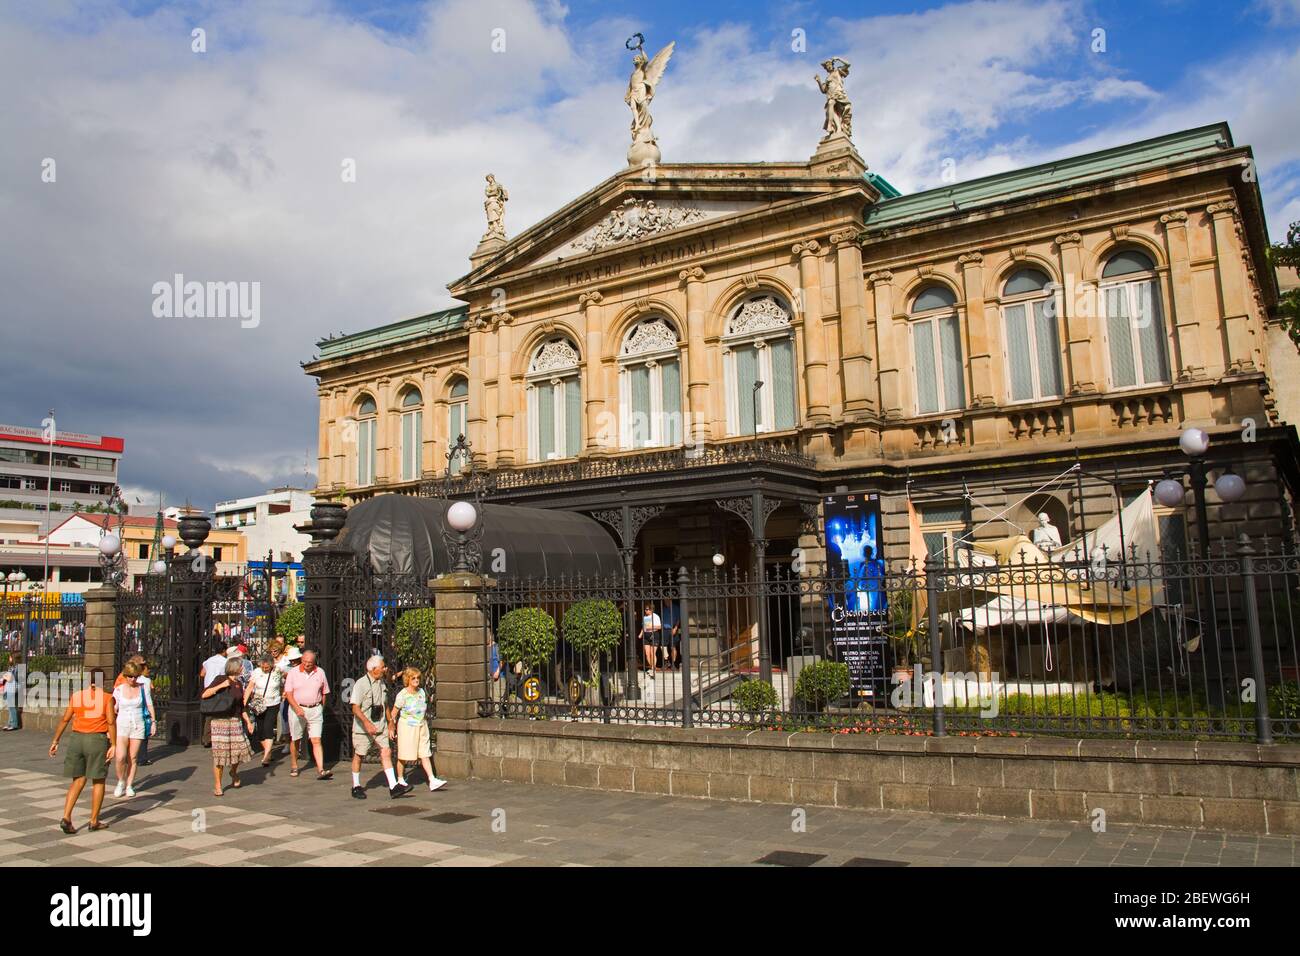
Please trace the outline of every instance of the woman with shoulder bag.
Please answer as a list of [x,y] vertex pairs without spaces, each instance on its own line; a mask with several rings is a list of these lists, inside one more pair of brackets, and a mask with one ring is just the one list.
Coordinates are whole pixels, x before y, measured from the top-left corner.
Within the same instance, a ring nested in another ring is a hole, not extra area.
[[238,789],[241,785],[238,774],[238,764],[252,758],[245,726],[249,734],[253,732],[252,722],[244,708],[244,690],[241,678],[243,668],[241,660],[232,657],[226,664],[225,677],[215,681],[202,692],[200,710],[203,716],[211,718],[210,728],[214,779],[213,795],[223,796],[223,769],[229,766],[231,774],[231,786]]
[[263,753],[261,764],[264,768],[270,765],[282,694],[283,672],[276,667],[274,657],[268,653],[261,657],[244,694],[245,705],[257,730],[252,731],[255,741],[260,742]]

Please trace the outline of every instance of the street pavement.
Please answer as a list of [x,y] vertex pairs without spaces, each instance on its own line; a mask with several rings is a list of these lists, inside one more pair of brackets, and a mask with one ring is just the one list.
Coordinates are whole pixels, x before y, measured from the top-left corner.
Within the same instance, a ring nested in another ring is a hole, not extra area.
[[25,731],[0,734],[0,866],[358,866],[708,866],[712,865],[853,866],[1133,866],[1296,865],[1297,838],[1222,834],[1115,824],[1098,834],[1085,824],[1007,821],[913,813],[846,810],[716,801],[487,781],[453,781],[442,791],[430,794],[419,771],[409,778],[416,791],[396,800],[389,797],[377,765],[366,765],[367,801],[351,798],[349,765],[338,764],[333,781],[317,781],[313,770],[291,779],[286,758],[278,758],[271,768],[245,767],[242,787],[216,799],[211,792],[210,751],[154,747],[154,764],[140,769],[134,798],[113,799],[111,773],[103,818],[111,827],[95,833],[88,832],[89,787],[73,816],[80,830],[70,837],[57,829],[67,782],[62,776],[62,757],[48,758],[49,734]]

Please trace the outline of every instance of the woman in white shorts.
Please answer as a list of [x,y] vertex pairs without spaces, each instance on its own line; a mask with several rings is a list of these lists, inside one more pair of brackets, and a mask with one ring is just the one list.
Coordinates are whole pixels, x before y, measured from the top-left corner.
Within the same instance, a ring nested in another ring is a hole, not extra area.
[[135,796],[133,781],[137,770],[139,752],[146,735],[145,718],[147,712],[152,719],[150,699],[138,681],[142,671],[140,664],[133,660],[127,662],[114,686],[112,694],[115,706],[118,744],[116,750],[116,770],[118,779],[114,793],[114,797]]

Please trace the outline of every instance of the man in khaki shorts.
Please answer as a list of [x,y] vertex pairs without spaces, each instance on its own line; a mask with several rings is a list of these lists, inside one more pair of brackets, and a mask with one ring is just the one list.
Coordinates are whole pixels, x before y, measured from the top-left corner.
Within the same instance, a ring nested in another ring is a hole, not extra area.
[[365,674],[353,686],[350,700],[353,717],[352,736],[352,796],[357,799],[366,799],[366,792],[360,781],[363,757],[373,748],[378,748],[381,762],[388,784],[390,797],[396,798],[412,791],[412,786],[398,783],[393,767],[390,740],[396,736],[396,728],[388,704],[387,688],[384,680],[385,664],[382,656],[374,655],[367,661]]
[[324,672],[318,667],[315,650],[308,650],[302,654],[301,663],[287,672],[283,691],[290,708],[290,776],[298,777],[298,743],[304,736],[309,739],[319,780],[332,779],[332,771],[325,770],[323,763],[323,750],[321,742],[325,698],[331,692]]

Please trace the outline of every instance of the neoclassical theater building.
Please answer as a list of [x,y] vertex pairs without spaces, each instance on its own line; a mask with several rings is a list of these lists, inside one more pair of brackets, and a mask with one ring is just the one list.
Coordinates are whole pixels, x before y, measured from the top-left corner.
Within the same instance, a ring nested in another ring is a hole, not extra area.
[[[639,572],[708,564],[717,551],[742,568],[752,563],[755,522],[769,563],[789,562],[796,548],[817,550],[819,502],[844,492],[880,495],[887,557],[907,554],[910,500],[932,552],[963,536],[1002,538],[1048,514],[1066,542],[1114,516],[1117,505],[1188,465],[1177,438],[1188,425],[1210,432],[1210,479],[1229,467],[1247,479],[1245,498],[1220,508],[1210,487],[1212,535],[1289,534],[1299,477],[1294,429],[1283,419],[1273,382],[1277,290],[1251,152],[1221,123],[904,196],[867,168],[828,94],[828,133],[807,162],[651,163],[630,150],[630,165],[516,235],[504,230],[505,190],[489,177],[486,236],[448,288],[460,306],[321,341],[305,371],[320,383],[318,495],[357,502],[378,494],[431,494],[448,468],[447,450],[463,432],[472,457],[449,465],[486,480],[488,500],[597,513],[635,554]],[[1191,492],[1183,508],[1158,508],[1163,548],[1194,546]]]

